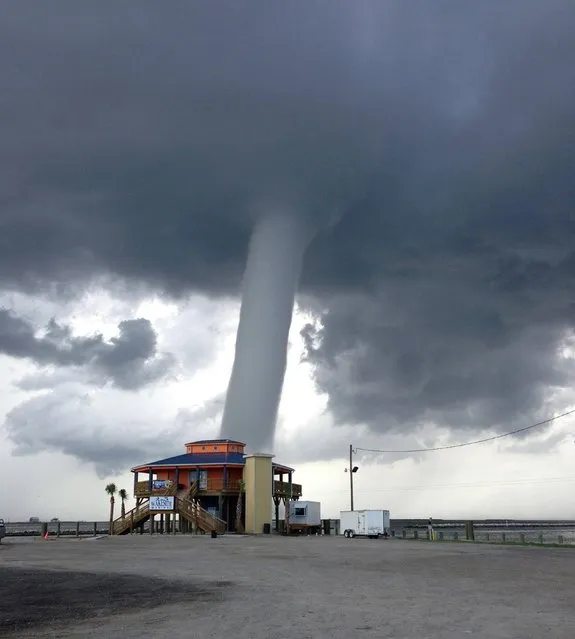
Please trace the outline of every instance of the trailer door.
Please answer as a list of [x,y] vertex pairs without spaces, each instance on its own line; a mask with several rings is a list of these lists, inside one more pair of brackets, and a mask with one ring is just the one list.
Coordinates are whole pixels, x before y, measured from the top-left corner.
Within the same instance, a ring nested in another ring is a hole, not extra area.
[[366,514],[363,510],[362,512],[358,513],[358,525],[357,534],[362,535],[368,534],[367,533],[367,529],[368,523],[366,519]]
[[382,511],[370,511],[368,518],[368,530],[367,534],[373,536],[377,536],[383,533],[383,516]]

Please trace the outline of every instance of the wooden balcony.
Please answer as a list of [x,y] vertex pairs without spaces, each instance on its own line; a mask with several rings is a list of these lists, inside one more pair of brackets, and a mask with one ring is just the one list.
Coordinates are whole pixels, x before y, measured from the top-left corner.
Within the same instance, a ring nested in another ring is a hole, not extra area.
[[177,489],[175,482],[166,482],[160,487],[156,481],[156,487],[152,486],[152,490],[150,492],[150,486],[149,481],[141,481],[136,483],[135,492],[134,496],[137,498],[143,498],[148,497],[151,495],[176,495]]
[[291,486],[291,493],[290,490],[290,485],[288,482],[274,481],[274,495],[281,497],[285,497],[300,498],[302,495],[302,486],[298,484],[292,483]]
[[198,482],[198,494],[221,493],[240,493],[240,484],[241,480],[233,479],[234,480],[228,479],[225,480],[221,478],[209,478],[206,480]]
[[[199,483],[197,494],[202,495],[228,493],[240,493],[240,480],[234,479],[225,479],[221,478],[210,478]],[[156,483],[150,492],[149,481],[141,481],[136,484],[134,496],[138,498],[146,498],[152,495],[170,495],[175,496],[178,490],[175,482]],[[277,496],[299,498],[302,496],[302,485],[293,483],[292,482],[290,494],[290,484],[287,482],[274,481],[274,494]]]

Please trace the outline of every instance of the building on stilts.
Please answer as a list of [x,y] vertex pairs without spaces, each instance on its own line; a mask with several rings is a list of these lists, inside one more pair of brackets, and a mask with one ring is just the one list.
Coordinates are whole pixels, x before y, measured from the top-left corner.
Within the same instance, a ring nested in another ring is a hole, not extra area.
[[218,533],[231,532],[262,533],[271,531],[271,520],[275,518],[275,531],[281,531],[290,522],[279,521],[279,506],[302,496],[302,486],[292,482],[294,468],[273,462],[273,455],[255,453],[246,455],[244,443],[226,439],[213,439],[187,443],[183,454],[139,465],[131,469],[134,474],[135,508],[113,522],[113,534],[125,534],[143,530],[147,523],[149,532],[214,532]]

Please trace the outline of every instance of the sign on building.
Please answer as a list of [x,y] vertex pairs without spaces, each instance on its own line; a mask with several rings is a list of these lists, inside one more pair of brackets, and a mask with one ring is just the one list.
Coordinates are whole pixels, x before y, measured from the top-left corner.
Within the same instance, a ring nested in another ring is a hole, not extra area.
[[151,496],[149,503],[149,511],[174,511],[174,496]]
[[170,488],[172,485],[172,481],[170,480],[153,480],[152,487],[155,490]]

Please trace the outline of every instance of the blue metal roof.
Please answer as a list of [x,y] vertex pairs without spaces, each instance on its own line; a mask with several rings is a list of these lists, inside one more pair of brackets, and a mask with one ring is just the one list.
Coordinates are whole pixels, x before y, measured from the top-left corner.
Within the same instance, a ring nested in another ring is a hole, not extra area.
[[272,465],[274,469],[278,471],[279,472],[285,472],[283,471],[290,472],[295,472],[294,469],[285,465],[277,463],[278,464],[274,463]]
[[[198,466],[232,464],[245,465],[245,459],[243,453],[199,453],[195,454],[183,454],[135,466],[132,470],[139,468],[145,468],[159,466],[183,466],[185,465]],[[275,467],[278,466],[293,471],[293,469],[280,464],[271,464]]]
[[143,465],[148,466],[183,465],[194,465],[198,466],[209,465],[236,464],[244,465],[244,457],[242,453],[199,453],[197,454],[183,454],[155,461]]

